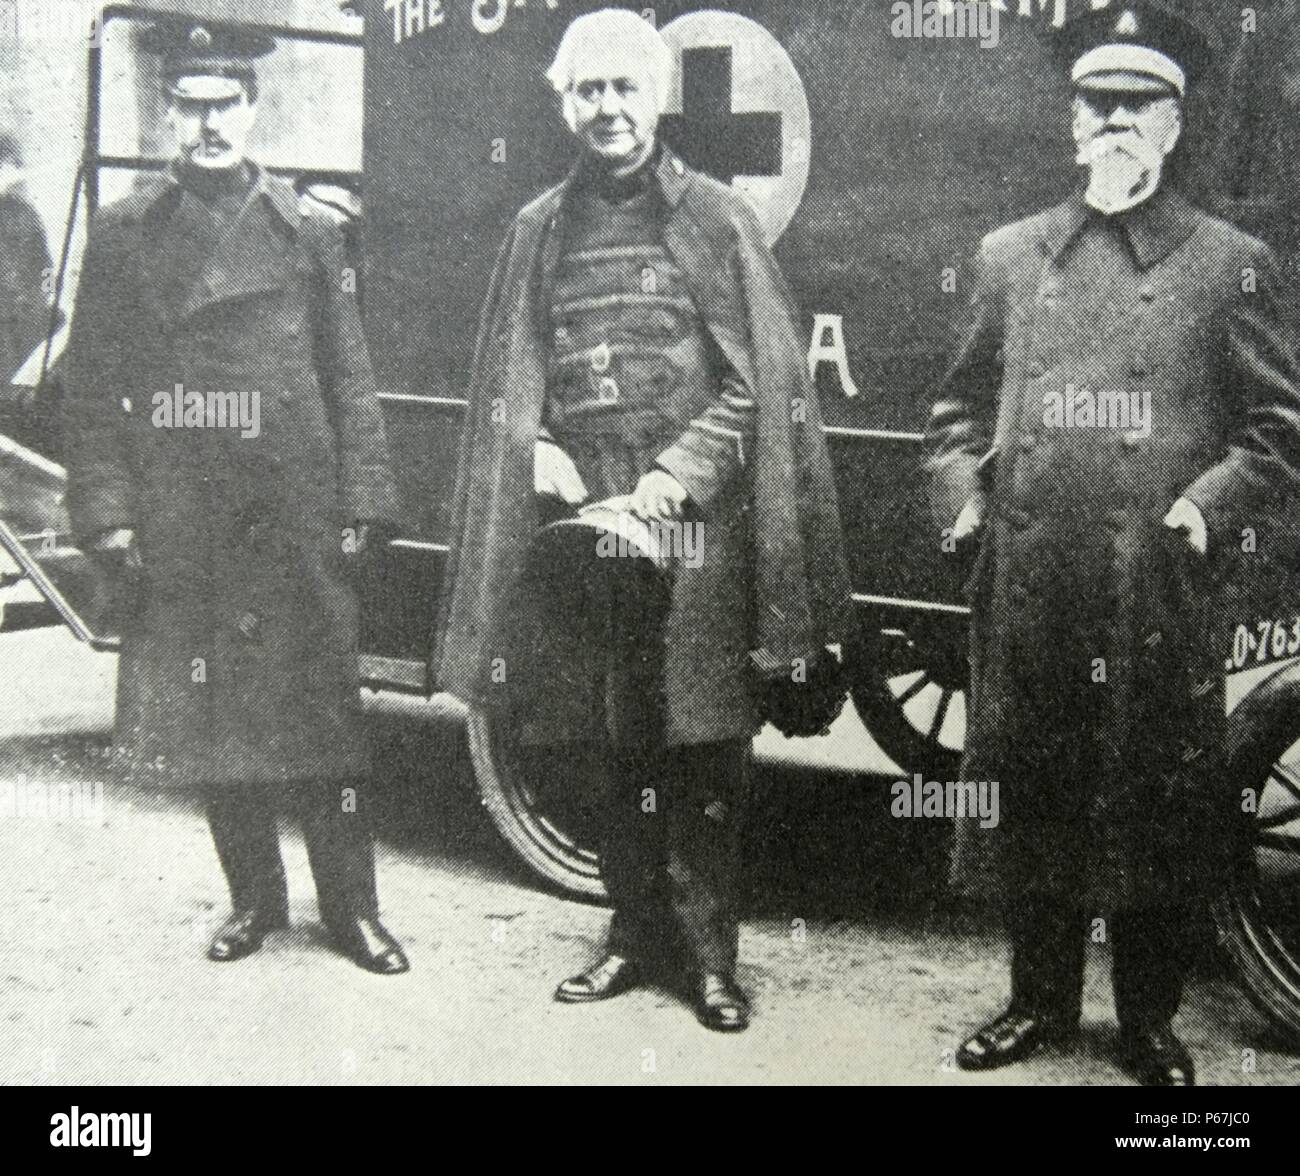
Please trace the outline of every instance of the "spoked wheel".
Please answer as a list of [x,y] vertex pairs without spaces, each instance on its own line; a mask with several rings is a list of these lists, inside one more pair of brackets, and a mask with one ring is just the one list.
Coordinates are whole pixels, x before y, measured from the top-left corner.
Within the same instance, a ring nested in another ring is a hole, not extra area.
[[884,751],[906,772],[918,771],[940,780],[953,779],[960,765],[966,730],[966,692],[968,680],[965,610],[926,612],[899,609],[867,613],[858,639],[848,652],[852,696],[863,722]]
[[1226,948],[1238,970],[1249,998],[1289,1041],[1300,1046],[1300,741],[1270,768],[1258,798],[1249,853],[1224,896],[1216,902],[1213,915]]
[[471,758],[482,801],[498,831],[520,858],[547,883],[577,897],[600,898],[606,895],[600,876],[594,833],[603,784],[603,768],[597,751],[585,745],[559,744],[542,747],[524,747],[506,733],[489,712],[473,706],[468,714],[467,731]]

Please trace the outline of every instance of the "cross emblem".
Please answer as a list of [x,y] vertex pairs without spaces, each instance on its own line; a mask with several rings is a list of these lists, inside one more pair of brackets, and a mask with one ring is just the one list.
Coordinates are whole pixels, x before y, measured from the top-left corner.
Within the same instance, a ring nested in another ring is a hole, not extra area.
[[689,165],[729,184],[738,176],[780,176],[782,171],[782,115],[778,112],[734,113],[732,107],[733,52],[730,46],[687,48],[682,51],[682,114],[666,115],[663,122],[664,135]]

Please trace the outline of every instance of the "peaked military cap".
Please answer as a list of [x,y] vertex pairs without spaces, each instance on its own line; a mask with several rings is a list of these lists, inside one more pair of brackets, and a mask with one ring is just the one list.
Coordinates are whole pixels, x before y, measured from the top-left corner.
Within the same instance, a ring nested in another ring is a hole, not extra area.
[[200,101],[221,101],[238,96],[244,84],[256,81],[255,60],[271,52],[275,46],[274,38],[250,30],[211,25],[188,19],[172,19],[155,23],[144,30],[139,39],[140,49],[161,56],[163,81],[172,96]]
[[1070,20],[1055,35],[1055,51],[1074,85],[1080,89],[1157,93],[1184,96],[1190,83],[1209,66],[1221,45],[1216,28],[1187,0],[1090,0],[1090,9]]

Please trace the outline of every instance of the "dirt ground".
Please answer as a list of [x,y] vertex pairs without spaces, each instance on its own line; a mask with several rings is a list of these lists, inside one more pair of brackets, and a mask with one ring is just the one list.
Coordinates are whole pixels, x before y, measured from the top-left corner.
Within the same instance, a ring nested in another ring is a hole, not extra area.
[[[0,882],[6,934],[0,940],[0,1081],[6,1084],[699,1083],[1119,1084],[1129,1081],[1109,1060],[1113,1032],[1105,951],[1093,949],[1082,1042],[1072,1053],[1046,1055],[992,1076],[955,1072],[950,1053],[975,1022],[1000,1008],[1006,985],[1004,950],[995,925],[978,913],[955,911],[936,882],[942,850],[931,838],[876,822],[878,784],[862,778],[812,782],[775,773],[760,783],[749,831],[740,978],[755,1000],[754,1025],[738,1037],[712,1034],[668,991],[642,990],[597,1007],[560,1006],[549,998],[556,981],[589,962],[600,944],[606,911],[543,891],[512,863],[471,794],[455,739],[398,738],[380,773],[385,813],[379,880],[386,922],[407,947],[413,970],[403,977],[374,978],[332,952],[319,929],[303,843],[295,831],[285,832],[294,924],[246,961],[220,966],[204,959],[205,944],[226,910],[226,895],[202,813],[189,795],[108,788],[94,803],[101,742],[68,733],[103,718],[102,682],[57,641],[36,651],[28,637],[22,674],[10,656],[0,733]],[[1300,1058],[1277,1042],[1229,980],[1213,975],[1193,981],[1179,1023],[1207,1084],[1300,1084]],[[82,812],[48,812],[59,786],[92,785]],[[0,658],[19,647],[3,638]]]
[[[573,1009],[549,1000],[554,982],[589,961],[601,938],[605,911],[538,891],[489,855],[463,857],[457,845],[382,849],[379,868],[386,919],[409,951],[414,970],[400,978],[373,978],[331,952],[318,926],[303,844],[295,833],[284,838],[293,899],[294,929],[271,937],[261,953],[233,965],[212,965],[202,957],[207,940],[225,910],[225,896],[201,812],[184,796],[109,792],[99,821],[10,819],[0,824],[0,892],[7,897],[0,974],[6,1030],[0,1050],[0,1082],[26,1084],[742,1083],[797,1082],[946,1084],[1124,1082],[1107,1057],[1110,1040],[1108,992],[1100,953],[1090,970],[1085,1041],[1073,1054],[1041,1058],[988,1079],[953,1072],[950,1053],[973,1020],[997,1007],[1005,986],[1003,951],[995,931],[979,919],[912,912],[802,916],[798,907],[748,918],[743,930],[741,980],[757,1001],[751,1031],[727,1038],[704,1031],[670,992],[639,991],[602,1006]],[[1207,1083],[1300,1084],[1300,1060],[1272,1043],[1233,986],[1218,978],[1194,983],[1180,1023]],[[9,751],[3,770],[27,801],[46,784]],[[1243,1073],[1242,1047],[1256,1050],[1256,1070]]]

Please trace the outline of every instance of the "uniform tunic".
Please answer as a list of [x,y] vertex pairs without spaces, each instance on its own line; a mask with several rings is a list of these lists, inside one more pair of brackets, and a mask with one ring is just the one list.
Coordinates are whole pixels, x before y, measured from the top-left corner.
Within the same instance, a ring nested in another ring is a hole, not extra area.
[[665,701],[669,744],[750,737],[758,725],[748,684],[747,658],[752,627],[749,586],[743,571],[748,541],[746,460],[752,446],[754,401],[707,332],[677,266],[662,244],[663,201],[647,168],[627,182],[601,185],[589,178],[577,187],[549,301],[550,351],[543,425],[574,461],[593,501],[632,493],[641,477],[656,467],[668,471],[687,489],[693,506],[687,521],[702,526],[703,558],[699,567],[678,566],[665,637]]

